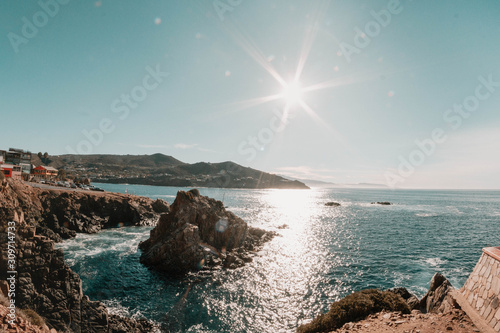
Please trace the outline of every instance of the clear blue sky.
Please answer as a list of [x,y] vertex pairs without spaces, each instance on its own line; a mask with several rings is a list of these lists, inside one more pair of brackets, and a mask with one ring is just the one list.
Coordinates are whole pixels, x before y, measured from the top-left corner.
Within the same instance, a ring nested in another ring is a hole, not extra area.
[[[500,1],[420,0],[384,1],[278,1],[274,0],[120,1],[25,0],[0,2],[0,109],[1,115],[0,148],[16,147],[58,155],[73,151],[85,153],[140,154],[165,153],[186,162],[231,160],[244,165],[285,175],[344,183],[373,182],[413,188],[500,188],[500,56]],[[287,122],[280,125],[280,117],[287,117]],[[420,148],[415,140],[428,143]],[[299,76],[297,87],[292,82]]]

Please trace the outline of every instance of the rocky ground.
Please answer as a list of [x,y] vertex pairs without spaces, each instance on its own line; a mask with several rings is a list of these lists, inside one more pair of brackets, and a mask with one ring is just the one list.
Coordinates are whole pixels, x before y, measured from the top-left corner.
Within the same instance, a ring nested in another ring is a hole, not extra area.
[[14,326],[9,324],[7,318],[7,314],[9,313],[8,309],[4,305],[0,305],[0,333],[15,332],[40,333],[57,333],[56,329],[49,330],[46,326],[44,327],[32,324],[29,320],[24,318],[20,316],[16,318]]
[[155,225],[161,214],[169,211],[169,204],[162,200],[153,200],[148,198],[124,194],[83,191],[77,192],[60,188],[48,189],[36,188],[17,181],[4,181],[4,185],[0,186],[0,221],[24,221],[37,226],[37,234],[44,235],[58,242],[62,240],[76,236],[76,233],[96,233],[102,229],[121,226],[148,225]]
[[41,316],[49,327],[64,332],[104,332],[108,333],[129,332],[151,332],[154,325],[144,320],[135,320],[108,314],[106,307],[102,303],[93,301],[83,294],[81,280],[64,261],[63,251],[54,247],[54,243],[62,239],[75,236],[77,232],[93,233],[105,228],[127,225],[141,225],[153,223],[164,212],[169,210],[168,204],[161,201],[127,195],[104,193],[80,193],[56,190],[45,190],[34,188],[17,181],[0,181],[0,246],[1,250],[0,263],[0,284],[6,285],[8,267],[7,254],[7,222],[15,222],[15,237],[12,236],[16,249],[17,288],[15,299],[17,308],[33,312]]
[[404,333],[433,333],[456,332],[460,333],[481,332],[474,325],[466,314],[461,309],[454,309],[446,314],[424,313],[414,309],[411,314],[403,314],[395,312],[382,312],[371,315],[366,319],[355,323],[347,323],[339,329],[331,332],[340,333],[357,332],[362,333],[366,333],[370,332],[375,333],[395,332]]
[[436,273],[431,280],[429,289],[425,296],[420,300],[403,288],[398,288],[383,292],[375,290],[367,290],[354,293],[332,304],[328,313],[319,315],[310,322],[298,327],[297,333],[330,332],[342,333],[353,332],[381,332],[436,333],[449,331],[460,332],[479,332],[470,319],[460,308],[454,298],[454,289],[450,282],[440,273]]

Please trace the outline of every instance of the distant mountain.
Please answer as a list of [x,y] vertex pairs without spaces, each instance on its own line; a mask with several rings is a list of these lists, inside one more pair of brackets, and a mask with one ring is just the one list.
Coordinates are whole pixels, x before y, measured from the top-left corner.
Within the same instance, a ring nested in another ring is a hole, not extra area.
[[387,188],[389,187],[383,184],[367,183],[355,183],[357,184],[349,183],[335,183],[316,180],[308,179],[295,178],[284,176],[281,177],[291,180],[296,180],[302,182],[310,187],[327,188]]
[[47,160],[38,158],[38,156],[33,156],[33,162],[36,166],[42,164],[65,170],[67,174],[71,174],[79,178],[89,178],[93,181],[100,182],[123,184],[136,184],[166,186],[201,187],[234,188],[248,188],[309,189],[304,183],[296,180],[289,180],[279,176],[239,165],[233,162],[212,163],[202,162],[191,164],[185,163],[170,156],[159,154],[152,155],[70,155],[50,156]]

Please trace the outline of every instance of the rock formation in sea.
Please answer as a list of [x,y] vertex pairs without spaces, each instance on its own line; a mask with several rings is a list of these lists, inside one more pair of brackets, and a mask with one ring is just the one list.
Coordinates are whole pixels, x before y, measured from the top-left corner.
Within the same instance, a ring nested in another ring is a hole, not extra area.
[[371,202],[371,204],[386,205],[394,205],[390,202],[385,201],[383,202]]
[[329,202],[325,203],[325,206],[337,207],[342,205],[341,204],[336,202]]
[[[77,192],[57,189],[47,190],[31,187],[17,181],[5,180],[0,183],[0,234],[6,235],[8,222],[15,222],[15,242],[17,253],[17,266],[16,307],[33,311],[42,317],[50,328],[65,332],[150,332],[154,326],[146,320],[137,320],[108,314],[106,307],[100,302],[90,300],[82,291],[82,281],[64,261],[63,250],[54,248],[54,241],[73,236],[78,232],[97,232],[103,228],[125,225],[140,225],[152,222],[158,218],[160,212],[168,211],[168,204],[145,198],[109,193],[101,193]],[[0,280],[7,280],[7,247],[6,237],[2,237],[0,244],[1,251],[0,264]]]
[[274,233],[248,226],[243,220],[225,209],[222,202],[205,196],[201,196],[198,190],[192,190],[188,192],[179,191],[170,212],[162,215],[157,226],[150,232],[150,238],[138,245],[143,251],[140,262],[154,269],[175,275],[179,275],[201,269],[206,265],[210,267],[221,266],[228,268],[236,268],[253,259],[248,254],[273,237]]

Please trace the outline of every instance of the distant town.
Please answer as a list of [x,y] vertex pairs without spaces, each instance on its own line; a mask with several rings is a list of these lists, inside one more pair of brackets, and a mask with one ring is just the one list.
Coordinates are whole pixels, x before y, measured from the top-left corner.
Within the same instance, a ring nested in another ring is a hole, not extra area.
[[[14,148],[9,148],[9,150],[0,150],[0,172],[5,178],[9,178],[31,182],[75,189],[80,188],[86,190],[104,191],[90,184],[90,178],[77,179],[74,175],[67,175],[64,169],[57,169],[53,167],[40,164],[36,165],[32,163],[33,157],[32,153],[26,150]],[[39,161],[47,161],[49,156],[47,152],[43,154],[41,152],[36,155]]]
[[68,187],[89,187],[89,189],[100,190],[90,185],[91,180],[98,183],[131,184],[183,187],[249,188],[254,189],[272,188],[277,189],[307,189],[310,188],[300,181],[287,179],[281,176],[242,166],[230,161],[218,163],[202,162],[191,164],[180,161],[171,156],[161,154],[145,155],[114,155],[110,154],[92,155],[50,155],[46,152],[34,154],[27,150],[14,148],[7,150],[0,150],[0,171],[6,178],[20,179],[31,182]]

